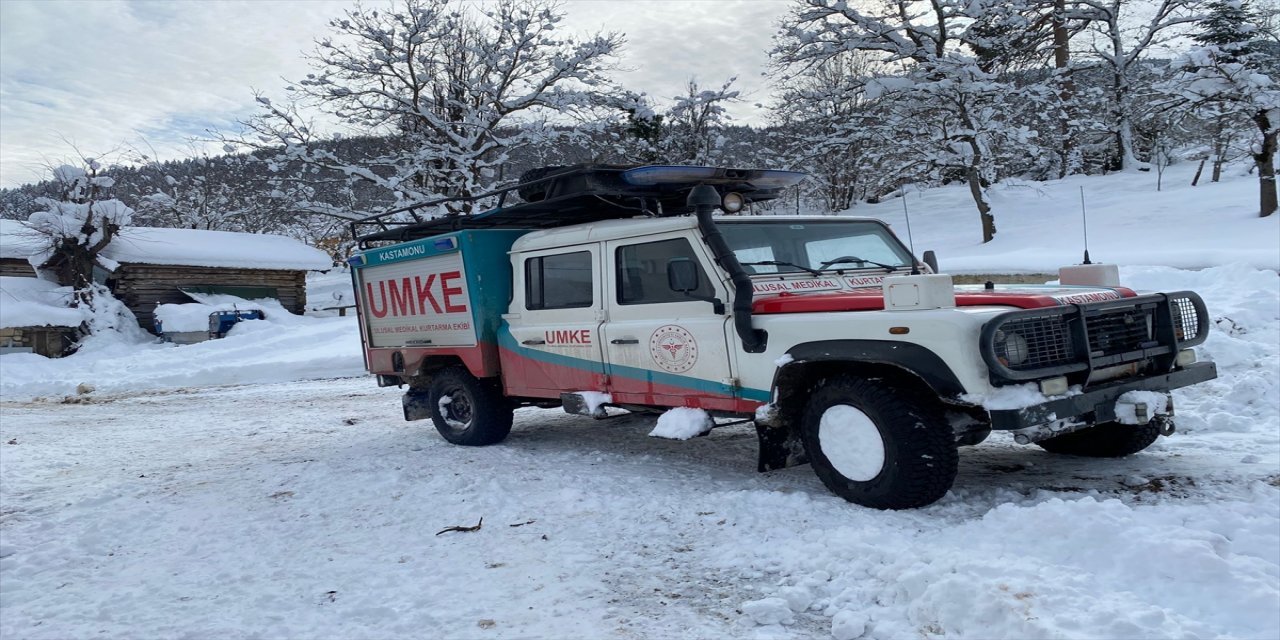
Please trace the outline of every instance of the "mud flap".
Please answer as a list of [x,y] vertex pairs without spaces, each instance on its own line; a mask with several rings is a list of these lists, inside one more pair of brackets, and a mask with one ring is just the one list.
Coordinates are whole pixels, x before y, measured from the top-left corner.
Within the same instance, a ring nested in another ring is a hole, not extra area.
[[432,418],[432,409],[429,398],[429,394],[425,391],[407,391],[402,398],[402,404],[405,421],[412,421]]
[[756,422],[756,428],[759,444],[758,472],[765,472],[805,464],[808,460],[798,430],[782,426],[768,426]]

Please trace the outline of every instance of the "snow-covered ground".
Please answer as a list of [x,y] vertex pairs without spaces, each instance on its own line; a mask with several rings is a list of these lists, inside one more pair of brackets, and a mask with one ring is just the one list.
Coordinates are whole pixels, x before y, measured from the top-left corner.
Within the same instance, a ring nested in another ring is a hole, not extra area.
[[[1161,190],[1156,192],[1156,173],[1121,173],[1104,176],[1074,176],[1050,182],[1004,181],[989,191],[998,231],[993,242],[983,245],[979,217],[967,186],[959,184],[920,191],[908,186],[907,205],[916,252],[936,250],[942,270],[955,273],[1005,273],[1028,272],[1055,273],[1060,265],[1080,263],[1084,247],[1084,224],[1081,218],[1081,188],[1087,213],[1088,243],[1092,261],[1125,265],[1161,265],[1192,269],[1238,262],[1262,269],[1280,269],[1280,214],[1259,219],[1257,175],[1247,175],[1245,165],[1232,165],[1220,183],[1208,183],[1208,168],[1198,187],[1189,186],[1196,166],[1186,162],[1166,169]],[[882,218],[906,241],[907,229],[901,198],[892,198],[878,204],[853,207],[848,214]]]
[[[1183,236],[1157,228],[1169,255],[1203,246],[1218,252],[1192,269],[1122,266],[1122,281],[1136,289],[1194,289],[1204,296],[1215,324],[1199,355],[1219,364],[1220,379],[1176,392],[1179,433],[1126,460],[1096,460],[1054,456],[999,435],[963,451],[955,489],[936,505],[910,512],[873,512],[832,497],[807,467],[756,474],[754,431],[748,426],[727,426],[685,441],[649,438],[656,421],[630,415],[601,422],[552,410],[521,410],[509,440],[485,449],[448,446],[427,423],[402,421],[397,389],[379,389],[363,371],[354,317],[278,317],[240,323],[222,340],[178,347],[101,341],[62,361],[21,354],[0,356],[0,638],[158,637],[739,638],[1278,638],[1280,627],[1280,277],[1263,267],[1280,262],[1280,239],[1260,220],[1254,247],[1268,256],[1214,267],[1239,237]],[[997,267],[1006,270],[1049,270],[1036,256],[1061,250],[1073,262],[1074,244],[1027,230],[1039,248]],[[1090,218],[1094,258],[1113,252],[1093,239],[1119,232]],[[955,236],[976,228],[976,213],[956,213]],[[944,268],[968,245],[958,240],[941,247]],[[933,233],[912,211],[916,245]],[[315,283],[341,292],[341,273]],[[1115,225],[1142,225],[1117,213]]]

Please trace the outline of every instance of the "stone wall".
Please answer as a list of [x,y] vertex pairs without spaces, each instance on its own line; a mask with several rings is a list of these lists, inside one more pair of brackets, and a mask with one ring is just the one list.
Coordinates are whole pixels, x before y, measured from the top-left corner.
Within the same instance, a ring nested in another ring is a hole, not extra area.
[[48,357],[60,357],[68,353],[76,338],[76,329],[61,327],[17,327],[15,328],[0,328],[0,349],[9,348],[30,348],[34,353]]

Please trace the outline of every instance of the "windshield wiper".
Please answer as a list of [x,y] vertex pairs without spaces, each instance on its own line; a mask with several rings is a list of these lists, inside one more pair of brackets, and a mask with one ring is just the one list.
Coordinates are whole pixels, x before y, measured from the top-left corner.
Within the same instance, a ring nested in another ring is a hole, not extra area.
[[816,276],[822,275],[821,271],[790,262],[771,260],[766,261],[748,262],[739,263],[745,266],[765,265],[766,266],[787,266],[802,270]]
[[842,256],[822,263],[818,269],[826,269],[832,265],[853,263],[864,264],[871,264],[885,269],[891,272],[902,267],[889,265],[874,261],[864,259],[854,256]]

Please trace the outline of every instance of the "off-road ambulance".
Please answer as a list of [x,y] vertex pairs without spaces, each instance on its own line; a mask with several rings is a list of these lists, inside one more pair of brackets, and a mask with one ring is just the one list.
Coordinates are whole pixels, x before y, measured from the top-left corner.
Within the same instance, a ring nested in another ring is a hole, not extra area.
[[883,222],[868,218],[742,215],[751,203],[774,198],[804,177],[794,172],[675,166],[581,166],[540,171],[533,180],[482,196],[498,204],[481,214],[422,217],[441,201],[372,216],[354,224],[363,249],[351,259],[367,367],[382,385],[406,386],[402,407],[406,420],[431,419],[444,439],[462,445],[490,445],[504,440],[519,406],[562,407],[567,411],[604,418],[607,406],[652,413],[685,406],[756,423],[760,471],[808,462],[832,492],[860,505],[895,509],[925,506],[945,496],[957,473],[957,446],[978,444],[993,430],[1012,431],[1017,441],[1058,453],[1105,457],[1132,455],[1173,430],[1171,389],[1215,378],[1214,364],[1197,361],[1192,347],[1205,340],[1209,322],[1203,302],[1194,292],[1139,293],[1119,285],[1116,267],[1085,265],[1064,268],[1057,286],[961,286],[916,259]]

